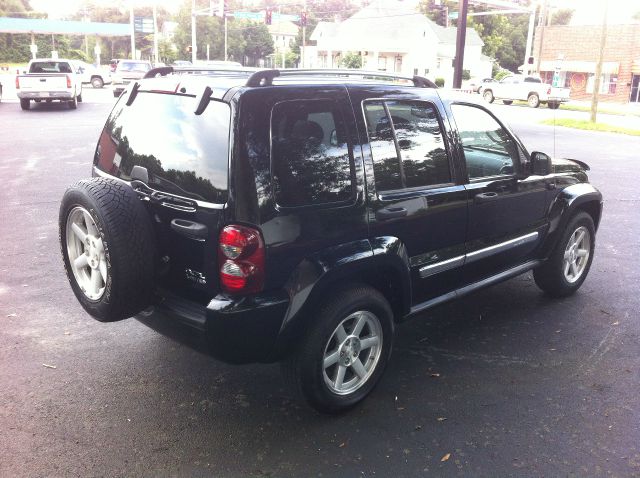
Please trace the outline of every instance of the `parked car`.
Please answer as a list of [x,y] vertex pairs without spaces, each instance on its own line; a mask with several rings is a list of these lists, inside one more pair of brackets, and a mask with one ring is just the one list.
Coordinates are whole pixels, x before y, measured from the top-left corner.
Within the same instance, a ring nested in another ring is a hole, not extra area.
[[602,194],[588,182],[586,164],[576,160],[553,160],[542,152],[528,152],[519,138],[488,109],[468,96],[435,89],[433,83],[419,77],[402,86],[403,78],[377,72],[364,75],[358,70],[304,72],[267,70],[251,74],[171,75],[171,66],[155,70],[118,100],[101,133],[93,160],[93,178],[80,181],[66,190],[59,210],[60,244],[69,283],[79,302],[96,320],[108,322],[134,317],[155,330],[229,363],[281,361],[293,387],[317,410],[330,413],[344,411],[367,397],[379,380],[390,357],[395,328],[406,319],[421,316],[432,307],[531,270],[537,285],[550,296],[565,297],[575,292],[589,274],[602,207]]
[[83,84],[91,84],[95,88],[102,88],[104,84],[110,82],[110,78],[100,69],[93,65],[79,60],[74,60],[73,62],[76,74],[80,77]]
[[70,109],[76,109],[78,103],[82,101],[82,84],[81,79],[75,72],[73,60],[61,59],[39,59],[28,62],[27,73],[16,76],[16,89],[22,110],[30,110],[30,101],[39,102],[43,101],[50,102],[55,101],[66,102]]
[[117,65],[116,69],[112,76],[113,93],[114,97],[118,97],[125,89],[127,85],[133,81],[141,79],[145,76],[146,73],[152,69],[151,63],[147,61],[133,60],[120,60]]
[[487,102],[492,103],[496,98],[502,100],[504,104],[509,105],[515,100],[527,101],[530,107],[536,108],[541,104],[546,104],[551,109],[555,109],[559,108],[560,104],[569,100],[570,94],[570,88],[562,88],[556,87],[543,83],[539,77],[519,75],[510,75],[505,77],[498,83],[487,85],[483,88],[482,93],[483,97]]
[[473,92],[477,93],[481,93],[484,86],[489,83],[496,83],[497,80],[490,78],[472,78],[466,82],[466,87],[472,89]]

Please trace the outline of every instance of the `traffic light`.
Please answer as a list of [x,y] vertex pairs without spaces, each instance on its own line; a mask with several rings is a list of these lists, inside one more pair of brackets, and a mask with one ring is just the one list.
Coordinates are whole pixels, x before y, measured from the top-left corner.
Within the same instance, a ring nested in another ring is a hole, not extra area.
[[271,25],[272,23],[272,12],[270,8],[267,8],[265,12],[265,24],[267,25]]
[[306,27],[308,23],[307,13],[306,11],[302,11],[300,16],[300,20],[301,26]]

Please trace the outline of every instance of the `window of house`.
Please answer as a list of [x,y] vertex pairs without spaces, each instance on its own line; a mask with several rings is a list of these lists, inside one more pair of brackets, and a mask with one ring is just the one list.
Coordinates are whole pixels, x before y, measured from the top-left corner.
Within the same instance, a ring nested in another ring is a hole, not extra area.
[[449,160],[435,107],[429,103],[412,101],[375,101],[365,103],[364,107],[370,144],[373,158],[375,182],[378,191],[393,190],[450,183],[452,178]]
[[280,206],[291,207],[342,202],[352,199],[353,191],[352,179],[354,172],[351,156],[351,147],[347,139],[346,124],[336,104],[330,101],[321,100],[303,101],[283,101],[275,105],[272,113],[271,130],[271,160],[275,199]]
[[467,105],[455,104],[451,106],[463,148],[469,179],[511,174],[514,172],[514,165],[518,157],[518,148],[515,142],[498,122],[486,111],[478,107]]
[[[617,86],[618,76],[617,74],[602,74],[601,77],[599,92],[601,94],[615,94]],[[589,74],[587,79],[586,90],[587,93],[593,93],[594,89],[595,79],[595,74]]]

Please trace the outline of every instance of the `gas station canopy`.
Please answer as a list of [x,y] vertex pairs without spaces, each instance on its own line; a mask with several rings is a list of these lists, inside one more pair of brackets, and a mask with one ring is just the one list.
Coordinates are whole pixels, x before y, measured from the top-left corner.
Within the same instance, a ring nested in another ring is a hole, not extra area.
[[32,19],[0,17],[0,33],[47,34],[83,35],[114,36],[131,36],[131,24],[111,23],[87,22],[83,21],[69,21],[42,19]]

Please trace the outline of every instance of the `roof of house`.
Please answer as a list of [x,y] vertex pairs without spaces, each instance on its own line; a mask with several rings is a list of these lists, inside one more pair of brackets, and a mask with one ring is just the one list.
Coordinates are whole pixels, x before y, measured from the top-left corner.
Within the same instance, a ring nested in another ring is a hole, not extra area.
[[[331,22],[319,22],[310,39],[317,41],[324,39],[331,39],[332,43],[341,48],[351,50],[407,52],[418,37],[424,36],[429,29],[436,37],[440,44],[456,44],[456,28],[452,27],[446,28],[438,25],[423,14],[416,11],[414,5],[397,0],[393,1],[379,2],[365,7],[347,19],[339,23]],[[484,43],[474,29],[468,27],[465,46],[483,45]]]
[[297,36],[299,27],[291,21],[275,21],[270,25],[268,25],[268,29],[270,34],[275,35],[286,35]]

